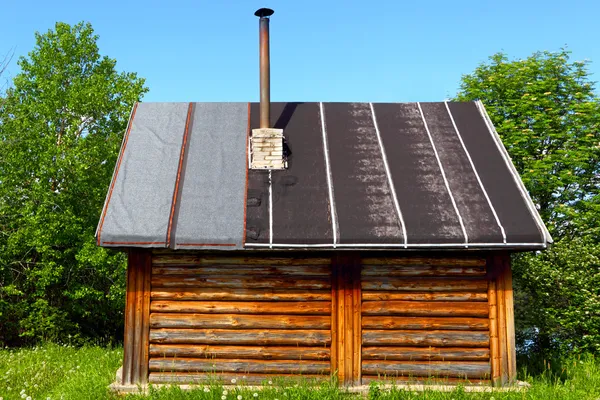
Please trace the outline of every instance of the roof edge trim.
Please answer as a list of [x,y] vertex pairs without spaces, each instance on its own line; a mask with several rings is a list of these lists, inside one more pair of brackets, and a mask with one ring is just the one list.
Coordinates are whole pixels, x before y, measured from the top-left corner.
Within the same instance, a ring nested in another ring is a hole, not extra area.
[[113,172],[109,186],[109,190],[107,192],[99,221],[95,232],[95,236],[97,239],[97,245],[102,245],[100,240],[101,230],[104,222],[104,218],[108,209],[108,205],[116,179],[122,158],[123,157],[127,140],[132,124],[139,101],[136,101],[133,105],[130,113],[127,126],[123,136],[118,156],[114,167]]
[[[406,248],[445,248],[496,247],[525,247],[546,248],[546,243],[469,243],[467,244],[463,243],[420,243],[408,244]],[[348,248],[353,248],[358,247],[363,248],[367,247],[372,248],[405,248],[405,245],[401,243],[355,243],[341,244],[337,243],[335,247]],[[265,243],[245,243],[245,246],[252,247],[320,247],[324,248],[329,247],[333,248],[333,244],[289,244],[275,243],[271,244]]]

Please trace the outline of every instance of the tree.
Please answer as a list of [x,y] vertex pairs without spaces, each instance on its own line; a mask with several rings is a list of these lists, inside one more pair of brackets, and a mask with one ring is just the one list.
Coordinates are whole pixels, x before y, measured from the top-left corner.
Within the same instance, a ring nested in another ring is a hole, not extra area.
[[600,102],[594,91],[594,84],[589,77],[586,61],[570,61],[570,53],[564,49],[556,53],[538,52],[523,60],[510,61],[505,54],[496,54],[470,74],[463,76],[457,100],[466,101],[478,99],[482,101],[537,207],[556,242],[555,246],[544,253],[519,255],[513,258],[513,268],[515,276],[517,329],[522,349],[529,348],[546,351],[575,349],[600,352],[600,318],[592,318],[589,312],[599,312],[600,296],[600,254],[597,245],[600,235]]
[[0,343],[17,344],[44,339],[56,339],[65,335],[108,338],[119,336],[124,293],[124,256],[95,246],[94,233],[132,105],[148,90],[135,73],[117,73],[115,60],[99,54],[96,35],[88,22],[72,26],[57,22],[54,29],[44,34],[36,33],[36,45],[29,55],[18,60],[21,72],[15,77],[0,110]]
[[14,50],[13,50],[4,55],[4,56],[0,57],[0,94],[2,94],[8,82],[4,83],[3,80],[4,80],[3,76],[5,73],[14,55]]
[[597,201],[600,191],[600,103],[594,92],[594,83],[590,81],[585,61],[569,62],[569,53],[564,50],[557,53],[544,52],[535,54],[525,60],[511,61],[503,54],[496,54],[490,58],[490,63],[481,65],[472,74],[463,76],[458,100],[480,99],[486,107],[525,184],[537,205],[552,234],[561,237],[566,235],[593,234],[599,236],[600,225],[585,225],[590,212],[597,215],[599,210]]

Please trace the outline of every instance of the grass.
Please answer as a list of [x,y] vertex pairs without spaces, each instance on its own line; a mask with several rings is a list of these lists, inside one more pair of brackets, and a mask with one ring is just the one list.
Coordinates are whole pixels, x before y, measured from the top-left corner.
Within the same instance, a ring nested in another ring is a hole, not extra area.
[[[106,389],[114,380],[115,372],[121,363],[122,350],[89,346],[78,348],[66,345],[48,344],[39,347],[24,349],[0,349],[0,399],[76,399],[118,399]],[[520,379],[528,381],[532,385],[527,391],[517,392],[467,393],[459,386],[452,392],[413,392],[395,388],[388,390],[377,385],[371,385],[367,398],[373,400],[393,400],[397,399],[426,400],[538,400],[600,400],[600,361],[592,356],[560,362],[540,362],[531,370],[536,372],[535,376],[522,370]],[[353,400],[361,397],[349,394],[328,381],[312,387],[308,381],[297,384],[275,380],[272,384],[265,382],[265,388],[259,391],[243,386],[224,388],[217,383],[189,391],[182,391],[177,387],[151,388],[147,395],[128,395],[126,399],[144,399],[169,400],[192,399],[221,400],[222,398],[236,400],[240,395],[243,400],[266,399],[275,400],[334,399]]]
[[0,395],[4,400],[13,399],[56,399],[97,399],[110,398],[107,394],[107,385],[114,380],[115,372],[121,363],[122,357],[122,349],[109,349],[98,347],[89,347],[77,348],[66,345],[48,344],[40,347],[6,350],[0,350]]

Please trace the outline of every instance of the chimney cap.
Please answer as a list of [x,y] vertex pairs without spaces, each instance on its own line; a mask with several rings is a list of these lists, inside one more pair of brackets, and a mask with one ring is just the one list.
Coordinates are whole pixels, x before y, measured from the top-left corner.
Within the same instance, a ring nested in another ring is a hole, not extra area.
[[271,16],[274,12],[274,10],[267,8],[260,8],[253,14],[256,16],[262,18]]

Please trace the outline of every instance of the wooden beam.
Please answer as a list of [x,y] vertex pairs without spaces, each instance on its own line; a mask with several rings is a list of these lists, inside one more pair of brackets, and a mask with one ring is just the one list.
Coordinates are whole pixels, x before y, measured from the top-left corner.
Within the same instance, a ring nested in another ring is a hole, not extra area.
[[[491,255],[488,259],[488,277],[490,288],[495,288],[495,296],[488,290],[488,295],[491,309],[494,301],[495,305],[497,321],[497,350],[491,347],[492,355],[492,360],[497,359],[492,366],[492,379],[495,386],[500,386],[512,383],[517,379],[516,360],[515,331],[514,324],[514,310],[512,284],[512,276],[510,264],[510,254],[502,252]],[[491,339],[491,345],[494,346],[494,341]],[[493,355],[495,351],[497,352],[497,356]]]
[[490,342],[490,353],[491,373],[492,381],[494,386],[501,386],[501,379],[500,362],[501,362],[499,350],[498,329],[496,294],[496,280],[490,280],[489,283],[488,295],[489,301],[489,320]]
[[419,347],[397,346],[371,346],[367,347],[363,347],[362,354],[364,360],[409,361],[488,361],[490,357],[490,350],[486,348],[458,347]]
[[339,334],[338,330],[341,322],[338,320],[339,310],[339,298],[338,275],[339,268],[335,265],[331,264],[331,269],[331,314],[331,326],[330,330],[331,334],[330,359],[330,366],[331,374],[336,376],[340,382],[344,379],[340,376],[345,371],[340,371],[339,366],[339,351],[340,347],[339,340]]
[[512,274],[510,260],[510,254],[504,252],[500,257],[501,272],[499,278],[502,283],[505,312],[504,310],[505,318],[506,339],[507,351],[506,349],[507,358],[507,379],[510,384],[514,383],[517,378],[516,355],[515,330],[514,321],[514,305],[512,281]]
[[490,320],[486,318],[441,317],[416,317],[394,316],[371,316],[363,315],[362,320],[362,329],[387,330],[443,330],[484,331],[489,329]]
[[128,257],[125,321],[124,348],[124,356],[122,380],[122,384],[145,384],[148,380],[149,327],[151,267],[151,252],[146,249],[130,249]]
[[351,257],[352,267],[350,272],[351,274],[353,292],[352,296],[353,306],[352,308],[353,312],[353,351],[352,380],[354,385],[361,385],[362,359],[362,303],[361,272],[362,268],[361,264],[360,257],[357,253],[356,257]]
[[281,345],[300,346],[326,346],[330,344],[331,337],[329,329],[314,330],[304,329],[201,329],[179,328],[160,328],[150,330],[150,341],[153,343],[176,344],[186,344],[201,345],[205,344],[214,345],[261,345],[268,346],[273,345],[277,346]]
[[215,345],[179,344],[150,344],[150,356],[157,358],[187,357],[196,358],[215,359],[219,358],[223,359],[234,358],[244,359],[263,360],[329,360],[330,355],[329,348],[323,346],[311,347],[289,346],[257,346]]
[[362,338],[361,317],[361,270],[360,257],[358,253],[348,253],[344,252],[336,255],[333,260],[332,269],[332,295],[333,299],[332,310],[332,338],[331,371],[337,371],[339,383],[344,386],[355,385],[360,385],[361,375],[361,342]]

